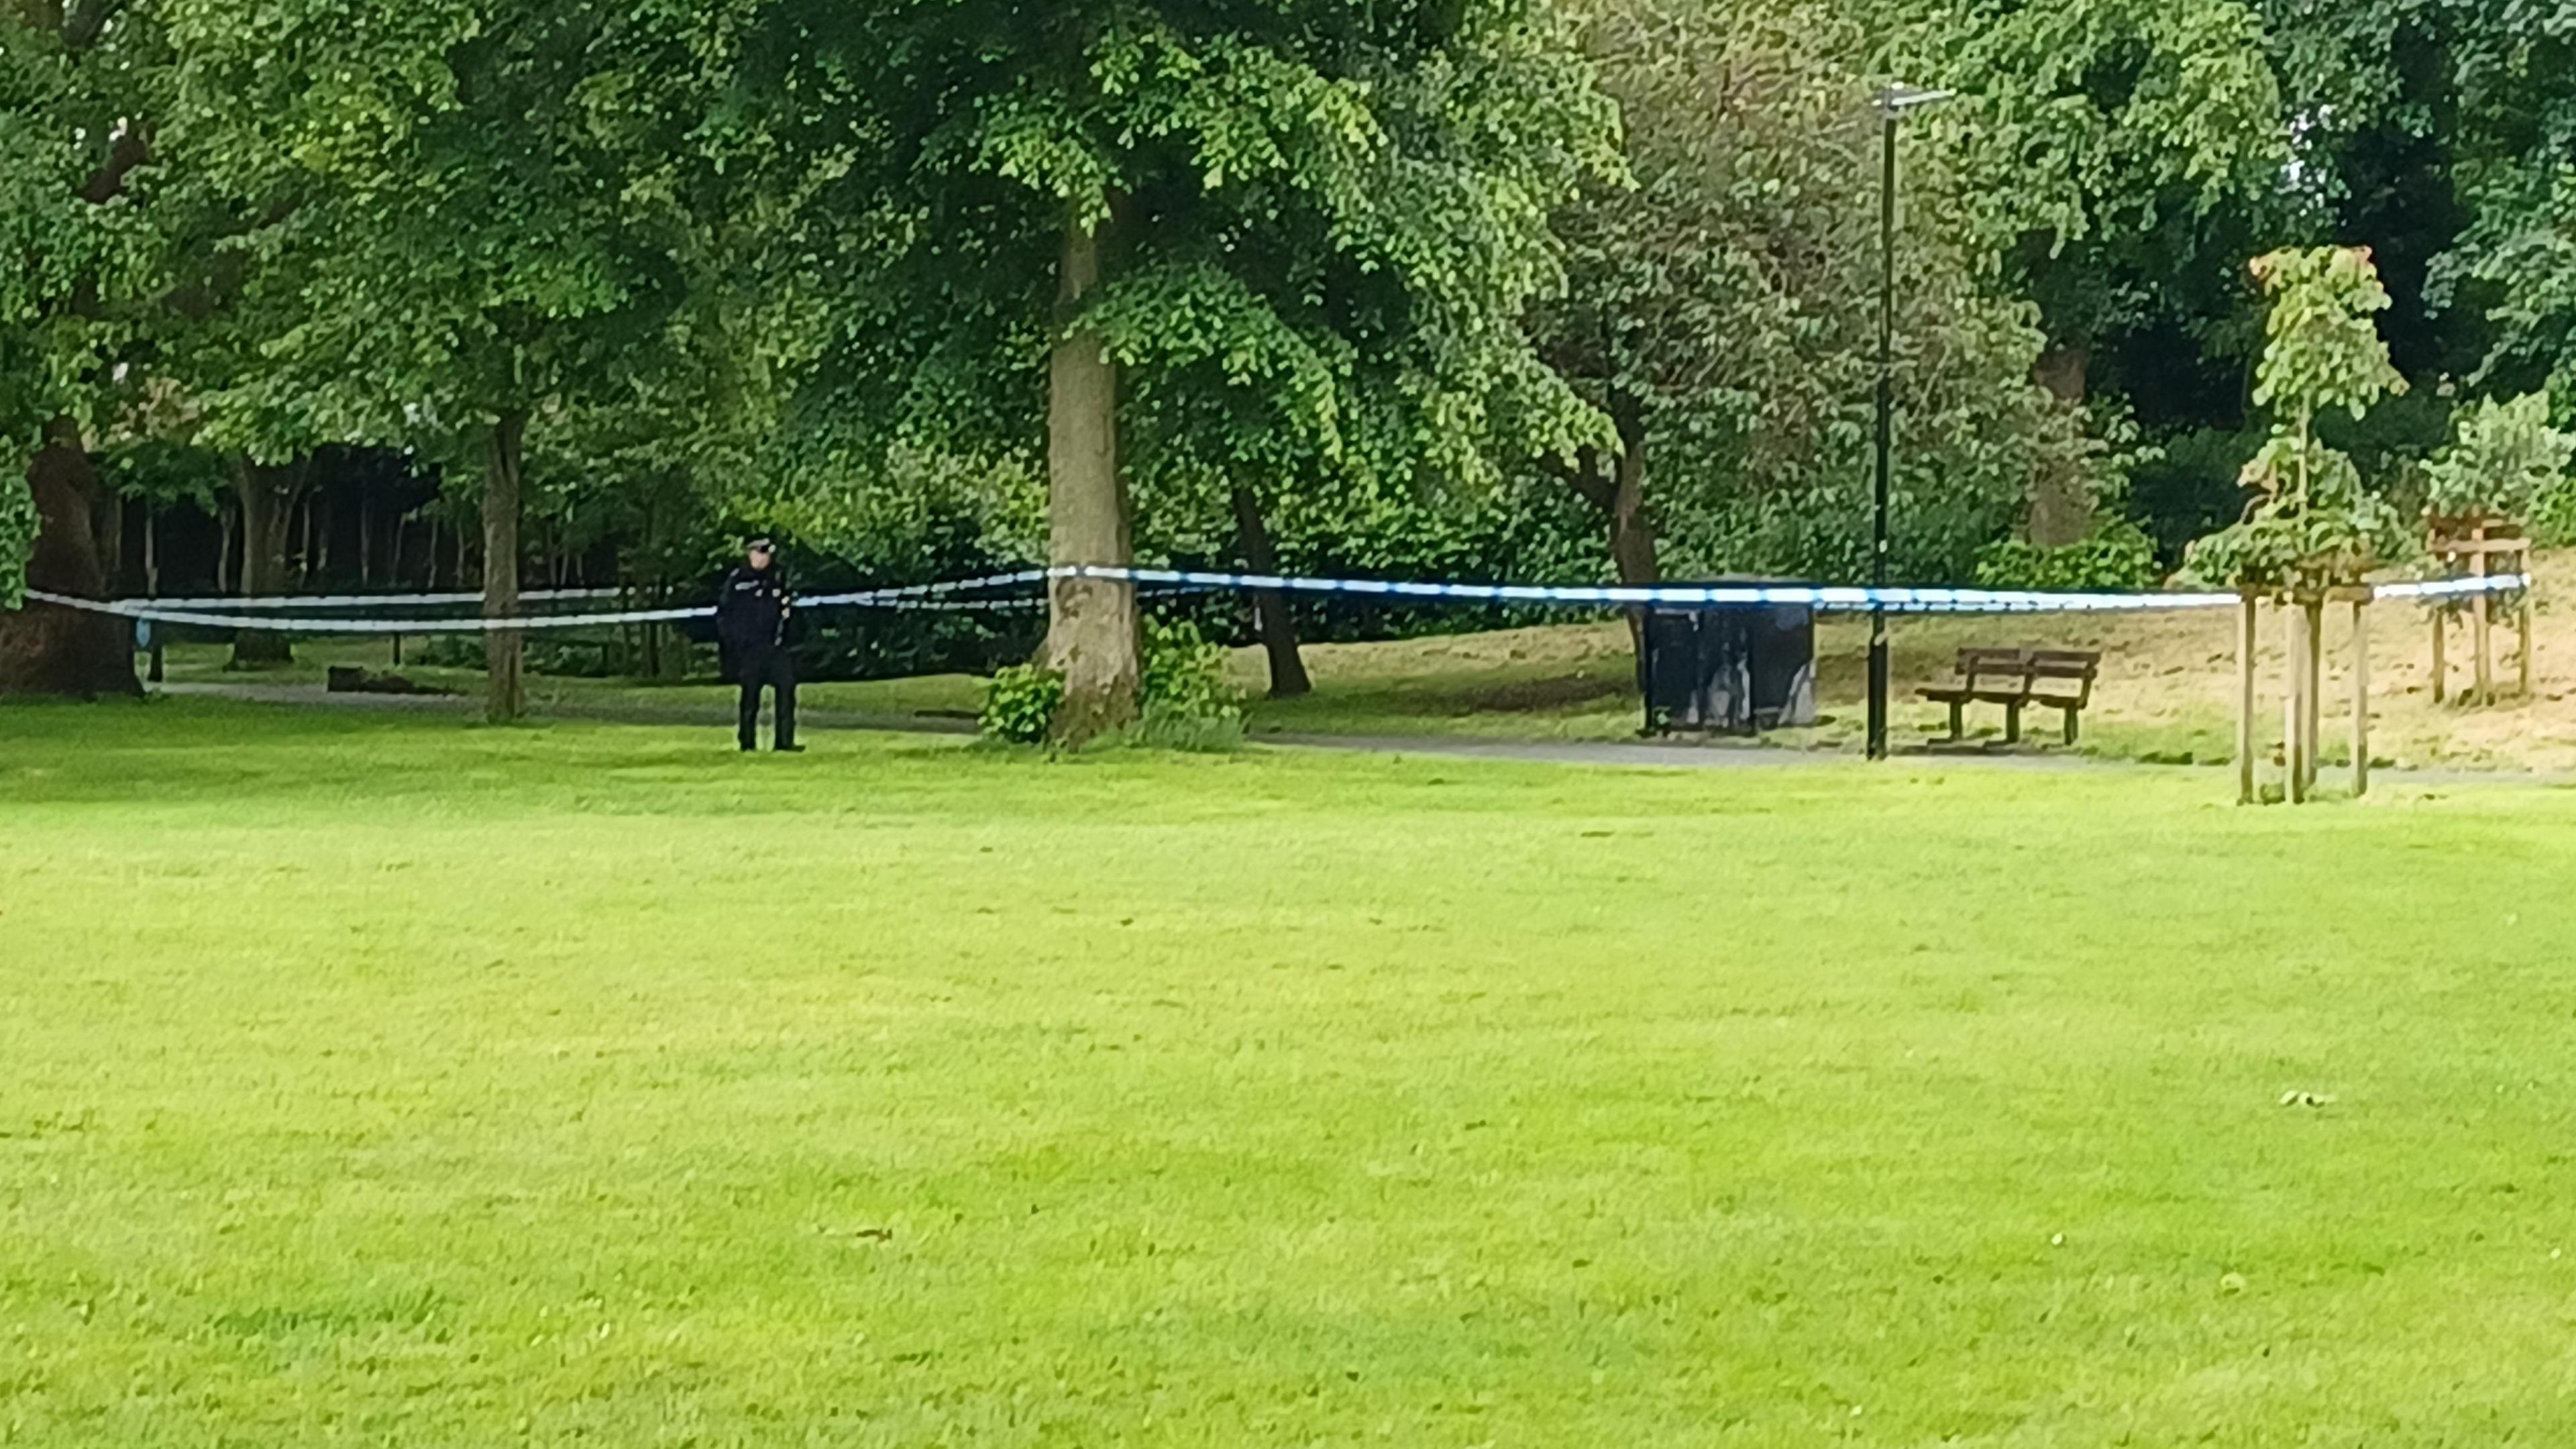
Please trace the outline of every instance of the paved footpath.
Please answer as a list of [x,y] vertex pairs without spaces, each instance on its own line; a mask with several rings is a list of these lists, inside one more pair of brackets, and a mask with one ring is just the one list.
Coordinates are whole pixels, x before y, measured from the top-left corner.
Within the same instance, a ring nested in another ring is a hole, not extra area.
[[[1738,744],[1672,744],[1648,742],[1511,740],[1467,737],[1326,735],[1254,733],[1250,739],[1256,745],[1357,753],[1622,768],[1733,769],[1792,766],[1860,768],[1864,761],[1850,752],[1801,750]],[[166,683],[150,688],[170,697],[216,698],[289,706],[474,716],[483,708],[479,696],[414,696],[332,693],[317,684],[219,683]],[[652,705],[551,700],[532,707],[533,716],[614,723],[693,727],[731,733],[734,711],[723,703]],[[2038,772],[2161,772],[2192,767],[2162,766],[2051,753],[1928,752],[1919,749],[1900,752],[1903,759],[1989,769]],[[949,715],[886,715],[811,709],[799,710],[800,732],[857,731],[972,735],[973,721]],[[2419,787],[2488,784],[2576,786],[2576,774],[2437,769],[2379,769],[2373,778]]]

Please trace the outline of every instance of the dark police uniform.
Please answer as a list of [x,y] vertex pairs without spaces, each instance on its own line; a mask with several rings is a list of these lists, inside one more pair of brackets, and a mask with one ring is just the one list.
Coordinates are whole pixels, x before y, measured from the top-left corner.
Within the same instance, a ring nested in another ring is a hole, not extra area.
[[795,749],[795,712],[796,680],[785,636],[791,595],[777,566],[757,571],[747,565],[734,567],[720,587],[716,615],[719,644],[730,677],[740,684],[739,745],[744,752],[756,749],[757,726],[763,688],[774,690],[776,698],[774,745],[781,750]]

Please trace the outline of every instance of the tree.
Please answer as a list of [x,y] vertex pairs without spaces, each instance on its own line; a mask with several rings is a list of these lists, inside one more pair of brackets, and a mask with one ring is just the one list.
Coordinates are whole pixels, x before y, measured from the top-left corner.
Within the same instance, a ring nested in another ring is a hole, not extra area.
[[[0,479],[24,473],[25,488],[0,482],[0,605],[18,606],[23,583],[74,596],[98,596],[107,582],[92,527],[99,487],[88,436],[134,312],[158,291],[158,247],[139,193],[169,72],[154,7],[89,0],[10,0],[0,6],[0,245],[14,256],[0,271]],[[121,620],[41,605],[0,615],[0,691],[88,694],[138,691],[128,633]]]
[[[264,361],[214,399],[256,460],[289,461],[312,439],[416,446],[481,483],[486,616],[517,614],[526,438],[576,399],[617,395],[659,364],[702,235],[696,199],[682,194],[689,135],[706,112],[705,67],[687,43],[695,10],[463,0],[318,4],[300,0],[169,0],[199,109],[189,120],[204,162],[261,222],[240,243],[257,258],[242,305],[280,324],[260,349]],[[502,721],[520,713],[521,635],[504,629],[489,636],[490,717]]]
[[[1043,8],[905,0],[865,6],[767,0],[746,36],[748,88],[769,100],[762,133],[801,178],[828,172],[803,223],[782,230],[803,263],[844,278],[822,382],[932,452],[1009,454],[1044,436],[1053,562],[1123,566],[1134,557],[1139,495],[1203,528],[1224,517],[1235,486],[1360,490],[1496,484],[1500,457],[1566,447],[1597,432],[1597,421],[1537,360],[1517,323],[1527,303],[1562,280],[1547,213],[1583,176],[1612,170],[1612,114],[1544,0],[1220,5],[1072,3]],[[1060,732],[1081,739],[1133,718],[1138,665],[1133,589],[1101,580],[1059,579],[1052,591],[1048,657],[1067,677]]]
[[[2205,356],[2220,358],[2216,391],[2235,401],[2251,337],[2238,260],[2279,240],[2296,206],[2283,184],[2290,134],[2260,14],[2243,0],[2077,0],[2036,6],[1985,0],[1936,0],[1917,9],[1896,50],[1907,79],[1960,91],[1960,101],[1932,124],[1955,135],[1961,170],[1960,207],[2002,259],[2003,284],[2037,304],[2046,342],[2032,375],[2062,400],[2085,401],[2103,380],[2160,421],[2180,399],[2202,399],[2214,385],[2200,374]],[[2036,478],[2027,531],[2041,545],[2069,544],[2090,529],[2094,511],[2075,474],[2060,470]]]
[[2403,519],[2393,505],[2367,489],[2352,458],[2318,440],[2318,417],[2337,410],[2358,421],[2379,400],[2408,386],[2392,364],[2374,319],[2391,304],[2366,251],[2352,248],[2313,248],[2272,253],[2253,262],[2253,273],[2272,300],[2255,398],[2274,413],[2271,435],[2242,476],[2254,496],[2243,521],[2192,546],[2192,571],[2208,581],[2242,589],[2284,590],[2304,596],[2360,582],[2370,570],[2402,556],[2407,546]]
[[2441,518],[2485,517],[2526,523],[2541,514],[2547,524],[2557,525],[2571,461],[2576,461],[2576,436],[2550,426],[2548,397],[2535,393],[2507,401],[2487,400],[2457,413],[2455,442],[2427,463],[2428,507]]
[[[1869,110],[1863,31],[1824,3],[1728,4],[1598,0],[1588,42],[1626,117],[1631,187],[1598,187],[1559,218],[1574,254],[1572,290],[1539,317],[1548,355],[1616,425],[1617,447],[1583,456],[1565,479],[1601,518],[1619,580],[1655,583],[1669,562],[1697,573],[1763,571],[1857,578],[1868,568],[1868,486],[1879,280],[1877,127]],[[1940,147],[1909,150],[1899,260],[1899,568],[1918,579],[1964,578],[1980,547],[2013,528],[2038,473],[2062,471],[2107,488],[2116,470],[2079,410],[2032,385],[2029,370],[2042,341],[2025,306],[1988,295],[1981,282],[1981,235],[1962,226],[1959,189]]]

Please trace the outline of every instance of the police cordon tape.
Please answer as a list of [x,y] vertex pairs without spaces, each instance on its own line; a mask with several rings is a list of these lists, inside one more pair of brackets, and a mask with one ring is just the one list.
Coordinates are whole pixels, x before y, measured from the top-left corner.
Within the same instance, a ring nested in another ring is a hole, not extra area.
[[[1804,607],[1823,612],[1885,611],[1910,614],[2010,614],[2166,611],[2233,607],[2242,601],[2236,593],[2132,593],[1761,585],[1655,586],[1538,586],[1337,579],[1106,566],[1074,565],[937,583],[802,598],[797,607],[962,610],[1036,607],[1043,599],[961,597],[1050,580],[1089,580],[1197,591],[1318,593],[1401,601],[1550,606],[1593,609],[1639,607],[1681,609]],[[98,601],[30,589],[29,599],[75,609],[154,622],[215,628],[322,634],[418,634],[537,631],[708,618],[711,606],[488,618],[330,619],[251,617],[208,607],[206,601],[130,600]],[[2373,599],[2429,601],[2522,591],[2531,583],[2523,574],[2373,585]],[[479,602],[480,595],[359,596],[339,606],[365,608]],[[224,601],[229,608],[274,613],[309,601],[261,599]],[[522,597],[533,601],[609,596],[587,591],[537,591]]]

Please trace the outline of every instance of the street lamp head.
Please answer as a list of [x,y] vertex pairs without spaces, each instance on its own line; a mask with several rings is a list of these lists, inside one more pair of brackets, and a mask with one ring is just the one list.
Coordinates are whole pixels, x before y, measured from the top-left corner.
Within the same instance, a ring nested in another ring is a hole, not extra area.
[[1955,92],[1923,88],[1895,82],[1883,88],[1874,97],[1875,107],[1883,118],[1892,120],[1910,112],[1931,107],[1954,98]]

